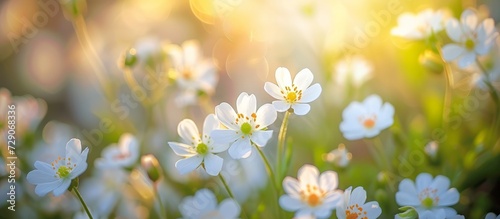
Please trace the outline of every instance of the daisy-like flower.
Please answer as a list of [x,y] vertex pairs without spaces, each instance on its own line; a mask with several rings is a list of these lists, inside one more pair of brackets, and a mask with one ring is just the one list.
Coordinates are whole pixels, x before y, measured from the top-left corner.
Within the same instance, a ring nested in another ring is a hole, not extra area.
[[176,45],[168,45],[167,52],[172,62],[173,67],[171,76],[174,78],[180,89],[180,95],[176,98],[176,102],[182,106],[191,105],[195,104],[200,93],[211,95],[214,91],[218,80],[218,76],[214,65],[211,60],[202,56],[199,44],[195,41],[187,41],[182,44],[182,48]]
[[277,112],[271,104],[264,104],[257,110],[257,104],[255,95],[249,95],[244,92],[238,96],[236,104],[237,106],[237,114],[234,110],[228,103],[224,102],[216,106],[215,110],[218,120],[228,129],[220,129],[212,131],[211,134],[214,141],[223,144],[231,144],[231,145],[228,151],[232,158],[237,159],[250,157],[252,150],[252,143],[260,147],[264,147],[272,136],[273,130],[266,130],[268,126],[275,122],[277,116]]
[[339,167],[346,167],[349,163],[352,158],[352,154],[349,152],[347,150],[343,144],[340,144],[337,149],[335,149],[331,151],[324,156],[324,160],[328,162],[333,163]]
[[175,166],[180,173],[183,174],[189,173],[197,168],[203,163],[206,171],[209,175],[216,176],[218,175],[222,168],[223,162],[222,158],[213,153],[220,153],[226,150],[230,146],[227,144],[222,144],[212,140],[211,131],[219,127],[219,123],[215,115],[211,114],[205,118],[203,129],[203,133],[201,136],[195,123],[189,119],[185,119],[180,122],[178,126],[178,133],[184,142],[182,143],[172,142],[168,142],[169,145],[176,154],[186,158],[176,161]]
[[398,18],[398,26],[393,28],[391,31],[392,35],[404,38],[411,40],[419,40],[427,38],[443,29],[443,13],[441,10],[435,11],[432,9],[427,9],[422,11],[417,14],[409,13],[405,13],[401,14]]
[[52,191],[55,196],[59,196],[65,192],[69,188],[71,181],[83,173],[87,167],[86,161],[89,149],[85,148],[82,152],[81,144],[81,140],[73,138],[66,145],[66,154],[65,158],[58,157],[57,159],[50,164],[40,161],[36,161],[34,165],[36,169],[28,173],[27,178],[28,182],[35,185],[35,193],[40,196],[43,196]]
[[422,173],[417,176],[415,184],[409,179],[404,179],[399,185],[399,190],[396,194],[396,202],[401,206],[411,206],[416,209],[420,218],[438,219],[453,218],[458,214],[455,210],[449,206],[456,204],[459,200],[459,192],[454,188],[449,189],[450,181],[447,177],[440,175],[434,178],[428,173]]
[[498,216],[491,212],[489,213],[485,216],[485,219],[500,219],[500,215],[498,215]]
[[369,95],[362,103],[358,102],[352,102],[345,108],[342,115],[343,119],[340,125],[340,129],[347,140],[355,140],[363,138],[370,138],[376,136],[384,129],[388,128],[393,124],[394,108],[390,103],[382,103],[382,99],[377,95]]
[[240,214],[240,208],[237,202],[231,199],[226,199],[217,206],[217,200],[214,194],[210,190],[206,189],[201,189],[195,193],[194,197],[190,196],[183,199],[179,206],[179,209],[184,219],[210,219],[214,218],[221,219],[236,219]]
[[102,152],[102,158],[96,159],[96,166],[99,168],[129,167],[133,166],[137,162],[139,155],[139,143],[137,139],[131,134],[125,133],[120,138],[118,144],[113,144],[105,148]]
[[445,45],[442,50],[443,58],[447,61],[458,59],[458,65],[460,68],[464,68],[475,62],[477,56],[487,54],[495,42],[498,33],[495,29],[494,21],[490,18],[483,20],[478,26],[478,17],[475,11],[470,9],[467,9],[462,13],[460,22],[456,19],[451,19],[447,22],[446,29],[447,34],[455,43]]
[[300,115],[306,115],[310,110],[310,105],[308,104],[318,98],[322,90],[321,86],[317,83],[309,87],[312,82],[314,77],[311,71],[307,68],[302,70],[297,74],[292,82],[289,70],[283,67],[279,67],[276,71],[275,76],[276,77],[277,85],[266,81],[264,88],[267,93],[278,100],[271,102],[277,111],[282,112],[292,109],[295,114]]
[[349,57],[338,62],[335,67],[335,76],[334,74],[335,81],[334,81],[337,85],[342,86],[346,84],[353,84],[355,88],[360,86],[367,80],[371,78],[373,68],[371,64],[365,59],[359,56]]
[[287,194],[281,196],[279,200],[280,206],[287,211],[296,211],[295,217],[305,217],[328,218],[331,214],[332,210],[340,203],[342,195],[341,191],[337,190],[338,182],[338,175],[333,171],[326,171],[320,174],[317,168],[314,166],[306,164],[298,170],[298,180],[287,176],[283,182],[283,188]]
[[377,201],[373,201],[365,203],[367,197],[366,192],[362,187],[356,187],[353,191],[351,186],[349,188],[344,191],[343,203],[337,206],[336,210],[336,214],[339,219],[372,219],[377,218],[381,215],[382,211]]

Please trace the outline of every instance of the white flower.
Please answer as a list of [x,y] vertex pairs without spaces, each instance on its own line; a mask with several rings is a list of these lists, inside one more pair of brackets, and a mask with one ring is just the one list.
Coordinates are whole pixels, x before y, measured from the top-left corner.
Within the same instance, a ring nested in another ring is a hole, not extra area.
[[267,93],[278,100],[271,102],[277,111],[282,112],[286,111],[292,108],[294,113],[298,115],[306,115],[310,110],[310,105],[308,103],[313,101],[318,98],[322,90],[321,86],[317,83],[309,87],[314,77],[311,71],[307,68],[300,71],[296,76],[292,82],[289,70],[283,67],[279,67],[276,71],[275,76],[278,85],[266,81],[264,88]]
[[216,176],[218,175],[222,168],[223,162],[222,158],[213,153],[219,153],[227,150],[228,146],[227,144],[220,144],[213,141],[210,135],[211,131],[215,129],[220,125],[215,115],[211,114],[206,117],[203,127],[203,135],[200,135],[195,123],[189,119],[185,119],[180,122],[178,126],[178,133],[184,142],[183,143],[169,142],[168,143],[172,149],[177,155],[185,157],[184,159],[178,160],[175,164],[178,171],[182,174],[188,173],[194,170],[203,163],[205,169],[209,175]]
[[176,45],[170,45],[167,50],[167,52],[172,61],[173,69],[172,76],[176,81],[181,90],[180,95],[177,96],[176,101],[180,106],[192,105],[196,103],[199,92],[211,95],[214,92],[218,77],[215,67],[211,60],[202,56],[199,44],[195,41],[187,41],[182,44],[182,48]]
[[391,31],[391,34],[397,36],[408,39],[413,40],[418,40],[427,38],[443,29],[443,12],[439,10],[435,11],[432,9],[427,9],[422,11],[417,14],[409,13],[405,13],[401,14],[398,18],[398,26],[393,28]]
[[296,211],[295,217],[312,216],[319,218],[328,218],[331,214],[332,210],[340,203],[342,195],[340,190],[337,190],[338,182],[338,177],[336,172],[332,171],[325,171],[320,176],[318,169],[314,166],[306,164],[298,170],[298,180],[287,176],[283,181],[283,188],[287,194],[281,196],[279,200],[280,206],[287,211]]
[[343,119],[340,125],[340,129],[347,140],[355,140],[363,138],[370,138],[376,136],[384,129],[388,128],[393,124],[394,108],[390,103],[386,103],[382,104],[382,99],[377,95],[369,95],[362,103],[358,102],[352,102],[345,108],[342,115]]
[[349,162],[352,158],[352,154],[348,152],[344,145],[342,144],[340,144],[337,149],[335,149],[326,154],[325,157],[324,157],[327,162],[335,163],[337,166],[342,167],[346,167],[349,163]]
[[468,9],[462,13],[460,22],[456,19],[450,19],[446,26],[446,31],[448,35],[455,43],[445,45],[442,50],[443,58],[447,61],[458,59],[458,65],[460,68],[464,68],[475,62],[477,55],[484,55],[488,53],[494,43],[498,33],[495,29],[494,21],[490,18],[484,20],[478,26],[478,18],[475,11]]
[[214,194],[210,190],[206,189],[202,189],[197,191],[194,197],[190,196],[183,199],[179,206],[179,209],[184,219],[237,219],[240,213],[240,208],[237,202],[231,199],[227,199],[221,202],[220,205],[217,205],[217,200]]
[[250,156],[252,149],[251,144],[254,144],[260,147],[264,147],[268,141],[272,136],[273,130],[266,130],[268,126],[272,124],[277,119],[277,112],[271,104],[264,104],[257,110],[256,96],[242,92],[237,99],[237,114],[234,110],[228,103],[222,103],[215,108],[216,114],[221,123],[229,129],[221,129],[212,131],[211,134],[215,142],[224,143],[231,143],[231,146],[228,151],[231,156],[235,159],[246,158]]
[[454,188],[449,189],[450,183],[449,179],[447,177],[439,175],[433,179],[431,175],[427,173],[422,173],[417,176],[415,185],[410,179],[404,179],[399,185],[399,190],[396,194],[396,202],[401,206],[411,206],[416,208],[420,218],[438,219],[448,218],[452,218],[458,214],[454,209],[449,207],[450,206],[456,204],[459,200],[459,192]]
[[125,133],[120,137],[118,145],[117,144],[113,144],[105,148],[102,152],[102,158],[96,159],[96,166],[99,168],[124,167],[129,167],[133,166],[136,162],[139,156],[139,143],[137,139],[131,134]]
[[371,78],[373,68],[371,64],[365,59],[359,56],[349,57],[344,59],[340,61],[336,64],[335,69],[334,82],[339,86],[343,86],[346,84],[353,84],[355,88],[360,86],[367,80]]
[[431,141],[425,146],[424,150],[427,155],[433,159],[435,159],[437,156],[439,145],[440,144],[436,141]]
[[87,166],[86,161],[89,149],[87,148],[82,152],[80,139],[72,138],[66,145],[66,154],[65,158],[58,157],[57,159],[50,164],[40,161],[36,161],[34,165],[36,169],[28,173],[27,178],[28,182],[35,185],[35,193],[40,196],[43,196],[52,191],[55,196],[58,196],[64,193],[69,187],[72,180],[82,174],[86,170]]
[[485,219],[500,219],[500,215],[498,215],[498,216],[491,212],[489,213],[485,216]]
[[357,187],[351,192],[352,187],[350,187],[344,191],[344,196],[343,203],[336,208],[336,214],[339,219],[348,219],[355,218],[372,219],[377,218],[381,215],[382,211],[379,206],[378,202],[374,201],[369,202],[365,203],[367,197],[366,192],[362,187]]

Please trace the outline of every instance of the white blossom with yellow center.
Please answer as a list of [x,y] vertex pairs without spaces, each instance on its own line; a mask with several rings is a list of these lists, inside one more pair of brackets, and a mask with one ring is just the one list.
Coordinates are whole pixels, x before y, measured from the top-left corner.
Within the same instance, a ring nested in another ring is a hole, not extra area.
[[356,187],[353,191],[351,186],[349,188],[344,191],[344,197],[341,205],[337,206],[336,211],[337,218],[342,219],[373,219],[377,218],[381,215],[382,211],[377,201],[373,201],[365,203],[367,197],[366,192],[363,187]]

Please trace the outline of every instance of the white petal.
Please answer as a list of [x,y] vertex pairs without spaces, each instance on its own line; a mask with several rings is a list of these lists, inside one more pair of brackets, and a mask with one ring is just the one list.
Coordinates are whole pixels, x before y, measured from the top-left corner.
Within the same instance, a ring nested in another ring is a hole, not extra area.
[[445,207],[441,209],[445,210],[444,211],[446,215],[446,219],[447,218],[459,219],[455,216],[458,216],[456,210],[452,209],[454,208]]
[[356,187],[352,192],[350,196],[349,205],[350,207],[350,205],[359,204],[357,205],[365,203],[366,199],[366,191],[362,188],[364,187]]
[[307,208],[301,208],[303,209],[299,209],[295,214],[295,218],[305,218],[309,219],[314,218],[313,215],[313,209]]
[[250,156],[252,151],[252,149],[249,138],[243,138],[245,139],[240,139],[233,143],[228,150],[228,152],[233,159],[237,159],[246,158]]
[[365,98],[365,99],[363,102],[364,107],[370,112],[378,112],[382,105],[382,100],[380,96],[375,94],[373,94],[369,96]]
[[491,212],[489,213],[485,216],[485,219],[496,219],[497,218],[495,214]]
[[437,195],[439,195],[445,192],[449,189],[450,184],[450,180],[446,177],[441,175],[437,175],[439,176],[436,176],[430,185],[430,187],[436,189],[437,191]]
[[187,67],[196,66],[199,58],[200,56],[200,47],[197,41],[191,40],[183,43],[182,46],[183,55],[184,65]]
[[339,204],[336,208],[336,215],[338,219],[346,219],[345,209],[340,205]]
[[284,112],[288,110],[289,108],[290,110],[291,105],[288,103],[284,101],[279,100],[277,101],[273,101],[272,104],[276,111],[280,112]]
[[63,180],[62,179],[58,179],[52,182],[40,184],[36,185],[35,189],[35,193],[39,196],[44,196],[55,189],[62,184]]
[[53,191],[54,196],[59,196],[63,194],[69,187],[71,183],[71,180],[69,179],[64,179],[60,185],[55,189]]
[[458,64],[459,68],[463,69],[470,65],[474,63],[476,58],[476,54],[473,52],[465,52],[467,53],[463,54],[461,58],[459,59]]
[[238,130],[240,128],[234,123],[237,116],[237,115],[233,108],[227,103],[224,102],[215,107],[215,111],[216,115],[220,122],[224,124],[227,128],[234,129]]
[[455,204],[458,203],[460,194],[459,193],[455,188],[452,188],[440,195],[438,196],[440,197],[438,205],[441,206],[450,206]]
[[42,170],[32,170],[27,174],[27,178],[28,182],[35,185],[40,184],[53,182],[59,178],[54,177],[55,173],[40,171]]
[[295,76],[293,83],[296,87],[297,85],[298,90],[306,90],[312,82],[314,77],[311,71],[307,68],[303,69]]
[[[87,169],[88,165],[86,162],[87,161],[80,161],[80,162],[76,164],[76,165],[72,170],[70,173],[70,178],[73,179],[77,177],[83,173]],[[87,150],[88,150],[88,148],[84,149]]]
[[214,142],[218,144],[227,144],[232,143],[240,138],[241,138],[242,135],[237,133],[239,132],[238,131],[230,130],[213,130],[210,134],[211,137]]
[[283,67],[278,67],[275,73],[276,80],[278,85],[281,89],[283,89],[287,86],[291,86],[292,82],[290,73],[288,69]]
[[434,218],[446,218],[446,214],[444,210],[445,209],[439,208],[435,208],[431,209],[431,210],[433,214]]
[[203,134],[202,138],[204,142],[205,142],[210,135],[211,131],[217,129],[219,126],[219,122],[215,115],[213,114],[208,114],[204,121],[203,130]]
[[228,143],[221,144],[217,143],[212,140],[211,139],[212,143],[207,145],[210,147],[211,147],[211,148],[210,152],[213,153],[220,153],[226,151],[230,146],[230,144]]
[[304,207],[304,204],[298,199],[296,199],[288,195],[282,195],[279,200],[279,203],[281,207],[285,210],[290,211],[296,211]]
[[198,155],[196,156],[194,156],[186,158],[179,160],[175,163],[175,166],[180,173],[181,174],[183,175],[193,171],[199,167],[203,160],[203,157]]
[[430,187],[429,186],[432,182],[432,176],[428,173],[421,173],[417,176],[416,180],[416,184],[417,192],[419,193],[426,188]]
[[199,144],[201,142],[200,135],[200,134],[196,125],[192,120],[188,119],[183,119],[178,125],[177,131],[178,131],[179,136],[183,139],[185,143],[195,146]]
[[270,104],[264,104],[264,105],[260,107],[256,113],[257,118],[255,123],[260,125],[259,129],[261,129],[270,125],[274,123],[277,117],[277,113],[274,107]]
[[303,115],[307,114],[310,110],[310,105],[308,104],[293,104],[292,107],[294,110],[294,114],[299,115]]
[[70,158],[71,161],[75,163],[77,163],[84,159],[86,160],[86,156],[84,157],[82,157],[81,141],[79,139],[73,138],[67,142],[66,147],[66,158]]
[[316,217],[317,218],[326,218],[330,217],[331,213],[332,213],[330,209],[315,209],[313,213]]
[[466,9],[461,15],[461,20],[462,28],[465,33],[470,33],[474,32],[477,26],[478,20],[478,18],[475,12],[476,11],[474,11],[470,9]]
[[300,193],[301,191],[299,182],[295,179],[291,177],[287,176],[283,181],[283,188],[286,193],[294,197],[299,198],[300,198]]
[[185,156],[191,156],[197,154],[197,153],[194,147],[186,144],[174,142],[168,142],[169,145],[176,155],[187,157]]
[[341,204],[343,196],[342,192],[340,190],[336,190],[326,194],[323,200],[323,205],[326,205],[328,209],[331,209],[340,204]]
[[254,143],[258,146],[262,147],[266,145],[270,138],[271,140],[273,131],[271,130],[267,130],[265,131],[258,131],[253,133],[250,137],[253,143]]
[[377,218],[381,215],[382,211],[380,207],[379,206],[378,202],[374,201],[372,201],[364,204],[362,208],[367,212],[366,218]]
[[375,128],[382,130],[387,128],[393,125],[394,119],[393,120],[394,114],[394,108],[391,104],[386,102],[386,103],[383,104],[382,108],[381,108],[378,116],[376,119],[376,126]]
[[332,171],[326,171],[322,173],[319,178],[319,186],[322,190],[326,192],[335,190],[337,188],[338,184],[338,176],[336,172]]
[[204,159],[205,169],[208,174],[213,176],[217,176],[220,172],[222,168],[223,163],[223,159],[220,157],[219,156],[208,153],[205,157]]
[[315,166],[308,164],[304,164],[298,171],[298,179],[301,185],[304,185],[309,184],[312,186],[318,186],[318,182],[319,170]]
[[398,205],[403,206],[415,206],[420,205],[420,201],[419,201],[417,196],[416,195],[405,192],[402,192],[400,191],[396,193],[396,201]]
[[264,88],[265,91],[274,98],[281,100],[284,100],[283,94],[281,93],[281,89],[276,85],[272,83],[268,82],[266,82]]
[[302,97],[299,101],[301,103],[308,103],[313,101],[317,99],[321,93],[322,91],[321,85],[317,83],[304,90]]
[[240,214],[240,207],[237,202],[231,199],[226,199],[220,203],[219,208],[219,212],[225,217],[223,218],[229,219],[238,218],[238,217]]
[[449,61],[455,60],[456,59],[462,55],[464,52],[465,54],[465,49],[462,47],[456,44],[447,44],[442,48],[442,52],[444,60]]
[[195,195],[194,199],[192,204],[195,205],[194,207],[202,212],[208,212],[206,211],[216,210],[217,205],[217,201],[216,197],[213,192],[207,189],[201,189],[196,192]]
[[237,99],[237,109],[238,113],[241,113],[247,116],[251,115],[252,113],[256,112],[256,98],[254,94],[248,95],[247,93],[243,92],[242,92]]
[[446,25],[446,31],[449,37],[455,42],[461,42],[463,37],[463,33],[459,21],[453,18],[449,20]]

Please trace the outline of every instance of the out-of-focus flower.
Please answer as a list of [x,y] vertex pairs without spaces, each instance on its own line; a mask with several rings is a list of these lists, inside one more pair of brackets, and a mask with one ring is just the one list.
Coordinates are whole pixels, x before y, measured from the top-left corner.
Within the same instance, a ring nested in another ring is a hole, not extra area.
[[432,9],[425,9],[417,14],[409,13],[408,12],[401,14],[398,18],[398,26],[391,29],[391,34],[400,37],[412,40],[419,40],[427,38],[443,29],[443,12],[440,10],[435,11]]
[[230,143],[231,145],[228,151],[231,156],[235,159],[246,158],[252,153],[252,143],[260,147],[264,147],[268,141],[272,136],[273,131],[266,128],[277,119],[277,112],[271,104],[263,104],[257,111],[255,94],[249,95],[244,92],[239,95],[236,102],[238,114],[228,103],[224,102],[216,106],[215,110],[217,117],[223,125],[229,129],[220,129],[212,131],[211,135],[214,141],[220,143],[225,144]]
[[210,190],[206,189],[201,189],[195,193],[194,197],[190,196],[183,199],[179,206],[179,209],[184,219],[192,219],[213,218],[224,219],[236,219],[240,214],[240,208],[237,202],[231,199],[226,199],[217,206],[217,200],[214,194]]
[[161,167],[159,163],[159,162],[154,155],[150,154],[142,156],[141,161],[141,165],[142,167],[146,172],[149,178],[152,182],[156,182],[160,179],[161,175]]
[[352,154],[349,152],[347,150],[343,144],[340,144],[337,149],[335,149],[326,154],[324,158],[327,162],[333,163],[338,166],[341,167],[346,167],[349,163],[352,158]]
[[460,68],[464,68],[475,62],[477,56],[487,54],[495,42],[498,33],[495,29],[494,20],[490,18],[484,20],[478,26],[478,17],[475,11],[470,9],[467,9],[462,13],[460,22],[456,19],[451,19],[447,22],[446,29],[447,34],[455,43],[445,45],[442,50],[443,58],[447,61],[458,59],[458,65]]
[[131,167],[136,163],[139,156],[139,142],[132,134],[126,133],[121,136],[118,144],[113,144],[105,148],[102,152],[102,158],[97,159],[95,163],[98,168]]
[[82,152],[80,139],[72,138],[66,145],[66,157],[64,158],[58,157],[55,161],[50,164],[40,161],[36,161],[34,165],[37,168],[28,173],[27,178],[28,182],[35,185],[35,193],[40,196],[43,196],[52,191],[55,196],[58,196],[62,194],[69,188],[71,181],[83,173],[87,167],[86,161],[89,149],[87,148]]
[[298,170],[298,180],[287,176],[283,181],[283,188],[287,194],[281,196],[279,200],[280,206],[287,211],[296,211],[295,217],[312,216],[319,218],[328,218],[331,214],[335,207],[341,203],[342,192],[337,190],[338,182],[338,178],[337,173],[330,171],[325,171],[320,176],[318,169],[314,166],[306,164]]
[[228,144],[220,143],[212,140],[211,131],[219,127],[219,123],[214,114],[210,114],[205,119],[203,127],[203,133],[201,136],[195,123],[189,119],[185,119],[180,122],[178,126],[178,133],[184,142],[182,143],[172,142],[168,142],[169,145],[176,154],[185,158],[177,161],[175,165],[178,171],[182,174],[188,173],[196,169],[203,163],[206,171],[209,175],[216,176],[218,175],[222,168],[223,163],[223,159],[214,153],[220,153],[226,150],[229,146]]
[[436,141],[432,141],[425,145],[425,147],[424,150],[427,155],[433,159],[435,159],[437,156],[439,145],[440,144]]
[[415,184],[409,179],[404,179],[399,185],[399,190],[396,194],[396,201],[399,206],[411,206],[416,209],[420,218],[429,218],[433,219],[444,218],[452,218],[457,215],[457,212],[449,206],[456,204],[459,200],[459,192],[454,188],[449,189],[450,181],[447,177],[440,175],[434,178],[428,173],[422,173],[417,176]]
[[351,84],[355,87],[358,87],[368,80],[372,77],[372,72],[373,68],[371,64],[365,59],[360,56],[355,56],[353,57],[349,57],[342,60],[337,63],[335,67],[334,83],[340,86],[344,86],[346,84]]
[[363,138],[370,138],[376,136],[384,129],[388,128],[393,124],[394,108],[390,103],[382,103],[380,96],[374,94],[367,97],[362,103],[358,102],[352,102],[345,108],[342,115],[343,119],[340,125],[340,129],[347,140],[355,140]]
[[0,129],[4,127],[4,126],[7,121],[7,110],[9,110],[8,105],[12,104],[15,105],[16,127],[16,132],[17,136],[21,136],[29,131],[33,131],[39,124],[45,115],[47,111],[47,105],[45,101],[41,99],[35,98],[29,95],[18,97],[12,97],[10,91],[2,87],[0,90]]
[[169,45],[167,48],[167,53],[171,60],[173,66],[171,78],[174,78],[180,89],[180,93],[176,98],[176,102],[181,106],[192,105],[196,103],[200,94],[204,94],[213,95],[218,80],[218,76],[214,65],[211,59],[205,58],[202,56],[199,44],[195,41],[187,41],[182,44],[182,48],[176,45]]
[[377,218],[381,215],[382,211],[377,201],[373,201],[365,203],[367,197],[366,192],[362,187],[356,187],[351,194],[352,187],[350,187],[344,191],[344,196],[343,203],[336,208],[336,213],[338,218],[341,219],[362,218],[371,219]]
[[271,102],[277,111],[282,112],[289,110],[291,108],[296,115],[306,115],[310,110],[310,105],[308,104],[318,98],[322,90],[321,86],[317,83],[309,87],[314,77],[311,71],[307,68],[302,70],[297,74],[292,83],[290,72],[287,68],[279,67],[276,71],[275,76],[278,85],[266,81],[264,88],[267,93],[278,100]]
[[500,215],[497,216],[495,213],[491,212],[487,214],[486,213],[485,219],[500,219]]

